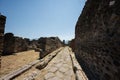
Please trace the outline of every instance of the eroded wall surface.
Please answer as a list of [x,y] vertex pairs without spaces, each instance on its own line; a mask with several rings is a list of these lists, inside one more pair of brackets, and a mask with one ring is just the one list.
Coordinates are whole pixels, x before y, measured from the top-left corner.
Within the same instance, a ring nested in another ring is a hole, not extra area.
[[25,39],[21,37],[17,37],[13,35],[15,34],[11,33],[6,33],[4,36],[4,44],[3,55],[8,55],[18,52],[27,51],[28,49],[29,41],[28,40],[30,39]]
[[40,44],[39,48],[42,49],[42,53],[40,54],[40,58],[43,58],[44,57],[53,51],[63,46],[63,44],[58,37],[42,37],[38,40],[39,46]]
[[0,56],[2,54],[3,50],[3,44],[4,34],[4,30],[6,21],[6,17],[2,15],[0,15]]
[[82,66],[88,76],[90,80],[120,80],[120,41],[120,0],[87,0],[87,1],[81,15],[80,16],[76,25],[75,34],[75,50],[76,56],[78,60]]

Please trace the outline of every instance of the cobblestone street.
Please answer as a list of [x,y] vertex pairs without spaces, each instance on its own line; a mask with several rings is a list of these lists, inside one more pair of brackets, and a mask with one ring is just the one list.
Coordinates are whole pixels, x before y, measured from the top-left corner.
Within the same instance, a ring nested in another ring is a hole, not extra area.
[[[70,58],[68,47],[65,48],[60,52],[58,54],[47,66],[47,67],[42,70],[39,75],[39,76],[36,77],[37,80],[40,80],[38,79],[43,80],[75,80],[75,74],[74,74],[71,60],[71,56]],[[43,71],[44,73],[45,71],[44,75],[41,75]]]

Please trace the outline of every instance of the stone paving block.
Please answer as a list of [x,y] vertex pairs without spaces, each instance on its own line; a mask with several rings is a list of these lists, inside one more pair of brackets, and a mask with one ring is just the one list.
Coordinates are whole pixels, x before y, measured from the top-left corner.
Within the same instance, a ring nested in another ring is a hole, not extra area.
[[57,77],[62,78],[64,77],[64,74],[59,71],[58,71],[55,73]]
[[72,76],[73,74],[74,73],[70,70],[67,71],[63,74],[68,75]]
[[52,73],[56,72],[58,68],[54,67],[50,67],[52,68],[48,69],[48,72],[52,72]]
[[[63,80],[72,80],[72,77],[68,75],[64,77]],[[75,80],[75,79],[74,78],[74,80]]]
[[47,80],[63,80],[58,77],[54,77]]
[[60,63],[55,65],[57,68],[61,68],[63,64],[64,63]]
[[53,73],[47,73],[45,76],[45,80],[49,79],[50,78],[55,76],[55,74]]
[[70,69],[63,67],[62,66],[59,70],[59,71],[64,73]]

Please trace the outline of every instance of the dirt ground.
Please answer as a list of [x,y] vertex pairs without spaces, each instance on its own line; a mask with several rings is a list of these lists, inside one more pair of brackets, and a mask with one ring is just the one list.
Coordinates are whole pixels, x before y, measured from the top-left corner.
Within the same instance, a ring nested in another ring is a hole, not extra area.
[[24,65],[34,61],[35,60],[39,58],[39,52],[35,52],[34,50],[29,50],[31,51],[26,51],[17,53],[13,55],[6,56],[2,56],[1,59],[2,59],[1,64],[0,73],[0,77],[5,75],[11,72],[12,71],[16,70],[17,69],[18,69]]

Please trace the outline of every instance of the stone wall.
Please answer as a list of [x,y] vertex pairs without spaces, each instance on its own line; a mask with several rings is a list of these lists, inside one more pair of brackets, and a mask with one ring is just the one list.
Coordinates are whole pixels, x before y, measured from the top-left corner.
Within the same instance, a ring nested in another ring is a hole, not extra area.
[[[38,40],[34,40],[34,39],[30,41],[29,41],[28,45],[29,43],[28,50],[33,50],[33,49],[37,50],[39,47]],[[38,49],[38,51],[39,51],[39,50]]]
[[2,54],[3,48],[3,40],[4,36],[3,38],[4,34],[4,30],[6,21],[6,17],[0,14],[0,56]]
[[87,0],[87,1],[81,15],[78,20],[75,31],[75,49],[76,57],[82,66],[85,71],[87,75],[90,80],[120,80],[120,41],[120,0]]
[[27,43],[26,39],[24,39],[21,37],[14,37],[15,39],[15,49],[14,47],[15,52],[27,51],[28,49],[28,41]]
[[3,45],[4,36],[4,32],[6,20],[6,17],[0,14],[0,69],[1,67],[1,56],[3,51],[3,47],[4,43]]
[[21,37],[15,37],[14,34],[10,33],[6,33],[4,37],[4,46],[3,55],[7,55],[12,54],[18,52],[24,51],[28,50],[28,44],[29,46],[28,42],[29,44],[29,39],[24,39]]
[[40,54],[40,58],[43,58],[44,57],[51,52],[57,49],[58,48],[63,46],[63,44],[58,37],[41,37],[39,40],[38,38],[39,48],[42,49],[42,53]]
[[72,39],[72,40],[68,42],[68,44],[72,49],[73,53],[75,50],[75,39]]
[[4,36],[4,46],[3,55],[8,55],[18,52],[20,52],[29,50],[33,49],[31,50],[35,49],[33,50],[41,52],[40,53],[40,58],[43,58],[44,57],[51,52],[62,46],[63,46],[63,45],[59,38],[57,37],[42,37],[37,40],[34,40],[30,41],[29,39],[25,38],[24,39],[21,37],[17,37],[13,35],[15,34],[10,33],[6,33]]

